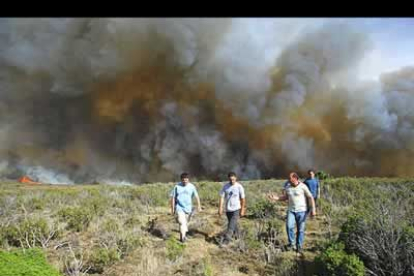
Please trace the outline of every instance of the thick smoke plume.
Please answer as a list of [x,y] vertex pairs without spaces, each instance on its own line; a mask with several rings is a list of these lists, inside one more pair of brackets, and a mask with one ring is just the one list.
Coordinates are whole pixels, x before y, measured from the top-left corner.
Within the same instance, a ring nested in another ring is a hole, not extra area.
[[43,182],[56,183],[109,182],[118,183],[160,181],[170,181],[183,171],[188,171],[198,178],[216,178],[231,170],[236,171],[242,178],[281,177],[291,170],[305,171],[309,168],[323,169],[337,175],[413,176],[414,138],[414,68],[403,68],[399,71],[383,74],[378,82],[362,82],[358,76],[360,61],[373,49],[369,35],[340,22],[324,22],[310,19],[294,23],[287,19],[258,20],[247,19],[1,19],[0,25],[0,176],[10,178],[26,174]]

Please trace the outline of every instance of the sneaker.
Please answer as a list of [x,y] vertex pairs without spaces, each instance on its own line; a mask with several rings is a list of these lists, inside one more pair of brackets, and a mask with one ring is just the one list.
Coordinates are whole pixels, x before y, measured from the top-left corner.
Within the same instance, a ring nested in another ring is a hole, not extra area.
[[296,251],[296,247],[294,245],[288,244],[285,248],[286,251]]
[[181,243],[185,243],[187,241],[187,237],[185,235],[184,238],[180,232],[180,241]]
[[298,246],[296,252],[299,254],[303,254],[303,248]]
[[220,242],[219,246],[220,248],[224,248],[228,246],[230,243],[229,241],[225,239],[224,241]]

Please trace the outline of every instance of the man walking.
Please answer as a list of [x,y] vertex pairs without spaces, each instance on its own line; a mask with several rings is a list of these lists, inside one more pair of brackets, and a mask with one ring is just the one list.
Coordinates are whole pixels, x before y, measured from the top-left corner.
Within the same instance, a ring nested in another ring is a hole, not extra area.
[[175,185],[174,189],[170,192],[170,197],[171,215],[175,215],[176,219],[179,224],[180,237],[180,241],[184,244],[187,240],[186,234],[188,231],[188,220],[193,211],[192,204],[193,197],[195,197],[197,201],[198,207],[198,211],[201,212],[201,205],[199,197],[196,188],[193,184],[189,182],[189,173],[181,173],[181,182]]
[[317,199],[320,198],[320,188],[319,179],[315,177],[315,173],[313,169],[309,169],[311,170],[308,170],[308,177],[304,182],[310,191],[314,199],[315,203],[315,209],[317,206]]
[[229,243],[232,239],[233,234],[238,233],[238,221],[239,217],[245,215],[245,194],[243,186],[237,181],[237,177],[234,172],[230,172],[228,175],[229,182],[224,185],[220,192],[219,210],[218,211],[220,217],[223,213],[223,203],[225,206],[226,214],[228,222],[227,228],[223,243],[225,245]]
[[[297,252],[301,253],[303,249],[304,236],[305,232],[305,225],[307,214],[307,198],[311,203],[311,215],[314,216],[316,215],[315,205],[313,197],[307,186],[299,181],[299,176],[293,172],[289,176],[289,182],[286,186],[284,194],[280,197],[275,194],[269,194],[268,198],[273,201],[284,201],[288,200],[288,206],[286,227],[288,238],[288,250],[297,250]],[[296,240],[295,237],[295,223],[296,225]]]

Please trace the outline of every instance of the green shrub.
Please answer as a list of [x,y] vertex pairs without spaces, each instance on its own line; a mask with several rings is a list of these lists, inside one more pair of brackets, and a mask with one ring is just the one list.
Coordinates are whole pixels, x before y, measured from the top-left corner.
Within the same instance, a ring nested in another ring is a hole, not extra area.
[[199,276],[213,276],[213,272],[211,263],[211,259],[208,255],[208,257],[202,259],[194,264],[190,269],[186,275]]
[[112,218],[108,218],[103,224],[101,227],[102,229],[100,230],[104,231],[114,233],[118,232],[120,228],[119,222],[116,219]]
[[96,195],[92,198],[87,200],[87,202],[83,205],[84,209],[89,209],[92,214],[95,215],[100,216],[104,214],[106,208],[110,206],[108,206],[108,201],[105,197],[98,195]]
[[201,201],[203,206],[204,205],[208,205],[216,207],[218,207],[219,199],[219,192],[222,188],[222,184],[221,183],[201,182],[200,182],[195,184],[196,187]]
[[247,250],[261,249],[262,244],[258,238],[257,235],[256,231],[254,231],[253,227],[244,226],[242,230],[240,231],[239,235],[239,239],[235,241],[236,248],[238,248],[240,252],[244,252]]
[[28,200],[26,208],[32,211],[37,210],[43,210],[45,208],[46,202],[44,199],[38,197],[34,197]]
[[149,184],[147,185],[138,187],[131,190],[131,195],[130,195],[133,199],[137,199],[142,205],[149,207],[166,207],[168,203],[169,192],[173,187],[170,185]]
[[315,175],[318,179],[323,180],[325,180],[331,178],[333,177],[329,174],[323,171],[318,171]]
[[87,263],[87,264],[90,268],[88,271],[89,274],[97,273],[101,274],[103,272],[105,267],[110,265],[116,262],[116,261],[120,260],[121,257],[119,253],[116,249],[112,248],[109,249],[105,248],[98,248],[93,251]]
[[17,250],[9,252],[4,251],[0,251],[0,275],[5,276],[60,276],[59,272],[48,263],[44,254],[43,251],[37,248],[30,248],[32,249],[21,250]]
[[166,244],[167,254],[167,258],[172,261],[175,261],[179,259],[182,255],[185,249],[185,244],[183,244],[177,241],[174,237],[170,237],[167,241]]
[[141,218],[140,218],[135,215],[133,215],[126,219],[124,223],[124,227],[130,228],[138,226],[143,226],[144,224]]
[[79,232],[86,229],[89,225],[93,217],[93,215],[89,208],[82,207],[69,207],[59,210],[58,215],[61,221],[66,221],[67,225],[67,229],[72,230]]
[[282,243],[278,239],[284,227],[284,224],[278,219],[263,219],[259,221],[258,228],[258,239],[266,243],[271,243],[276,245]]
[[[402,257],[404,263],[409,264],[413,264],[414,260],[414,226],[407,226],[403,228],[402,240],[401,243],[405,245],[405,247],[401,257]],[[406,270],[404,275],[414,275],[414,266],[412,265],[405,268]]]
[[348,216],[347,220],[345,222],[341,227],[341,231],[338,237],[339,241],[343,242],[347,247],[347,248],[351,249],[352,240],[357,236],[359,235],[363,235],[364,229],[367,228],[365,219],[362,215],[358,214],[353,214]]
[[115,218],[107,218],[102,224],[99,228],[97,235],[100,244],[102,244],[110,248],[116,248],[122,257],[128,252],[132,250],[145,244],[145,239],[141,234],[141,230],[134,227],[130,228],[131,227],[121,226],[121,222]]
[[296,259],[291,258],[287,258],[276,254],[271,258],[271,262],[267,263],[266,266],[266,272],[268,272],[264,275],[279,276],[296,276],[298,275],[297,270],[297,261],[294,260]]
[[6,227],[2,227],[0,230],[1,231],[0,236],[1,236],[2,244],[6,244],[13,246],[19,247],[23,247],[46,246],[49,241],[58,237],[60,233],[57,229],[53,229],[44,218],[28,218],[14,225],[10,225]]
[[212,266],[211,265],[211,261],[208,259],[203,259],[202,263],[203,267],[203,276],[212,276],[213,274]]
[[354,215],[349,217],[342,227],[339,237],[340,241],[344,243],[346,251],[357,255],[364,263],[369,270],[378,275],[390,276],[397,275],[413,275],[413,269],[411,264],[414,259],[414,230],[410,229],[412,227],[404,227],[405,222],[404,217],[401,213],[402,208],[398,205],[405,204],[401,201],[390,205],[381,202],[374,204],[373,208],[368,215]]
[[277,213],[276,204],[271,202],[267,200],[261,200],[253,204],[251,208],[249,208],[249,212],[250,212],[252,218],[257,218],[261,219],[268,218],[272,218],[276,217]]
[[320,276],[364,276],[365,268],[363,262],[354,254],[349,255],[344,251],[345,247],[343,243],[331,243],[320,255],[315,258],[315,260],[318,264],[321,272]]
[[17,227],[13,226],[9,225],[11,226],[4,226],[0,228],[0,245],[3,247],[8,246],[6,245],[12,246],[19,247],[22,245],[20,241],[21,241],[19,233]]

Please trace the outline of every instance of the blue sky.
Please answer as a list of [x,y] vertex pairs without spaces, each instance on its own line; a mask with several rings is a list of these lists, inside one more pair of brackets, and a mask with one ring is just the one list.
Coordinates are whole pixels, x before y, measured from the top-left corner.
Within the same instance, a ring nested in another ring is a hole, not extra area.
[[361,72],[362,76],[368,78],[376,78],[380,73],[384,72],[393,71],[405,66],[414,66],[414,18],[360,18],[354,19],[348,19],[350,23],[365,29],[369,34],[373,42],[374,49],[372,51],[363,62],[363,67],[365,72]]
[[[246,59],[251,59],[251,53],[256,51],[258,61],[260,56],[265,55],[264,62],[270,65],[274,63],[275,57],[293,38],[303,30],[318,28],[326,23],[333,22],[345,22],[366,33],[372,42],[372,49],[360,62],[358,72],[358,76],[362,79],[377,80],[381,73],[394,71],[406,66],[414,66],[414,18],[249,18],[245,19],[235,19],[238,24],[235,24],[236,31],[229,37],[229,42],[236,40],[238,41],[233,43],[256,50],[245,51],[250,55],[237,54],[241,60],[245,55]],[[228,55],[233,53],[234,47],[232,47],[230,52],[224,54]],[[248,34],[250,40],[245,40]]]

